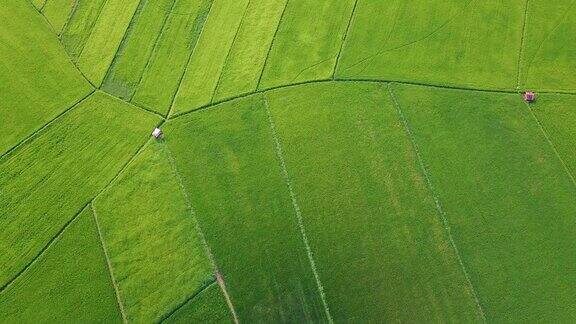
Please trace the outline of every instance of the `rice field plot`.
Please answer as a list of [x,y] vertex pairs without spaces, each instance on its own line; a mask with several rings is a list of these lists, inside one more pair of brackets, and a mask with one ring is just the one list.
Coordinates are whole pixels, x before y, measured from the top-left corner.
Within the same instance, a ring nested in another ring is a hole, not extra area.
[[544,130],[556,149],[559,155],[563,160],[572,176],[576,176],[576,96],[572,95],[542,94],[538,98],[536,104],[531,108]]
[[6,284],[25,268],[74,215],[78,213],[117,173],[144,142],[150,131],[159,121],[157,117],[129,105],[100,92],[97,92],[54,123],[35,136],[33,140],[0,159],[0,187],[2,191],[0,198],[0,270],[0,287]]
[[165,125],[167,143],[175,159],[178,171],[189,195],[191,204],[211,250],[219,270],[224,279],[239,320],[243,322],[275,321],[288,322],[313,322],[326,321],[325,313],[317,285],[298,229],[297,220],[276,154],[275,147],[262,96],[256,95],[172,120]]
[[373,83],[331,83],[302,85],[268,92],[270,111],[285,162],[287,177],[292,186],[333,318],[335,322],[481,322],[482,315],[437,210],[417,160],[415,152],[385,85]]
[[576,92],[576,77],[574,72],[576,68],[576,22],[576,2],[567,0],[546,1],[542,0],[528,1],[523,53],[520,69],[519,81],[522,88],[546,89]]
[[106,1],[104,0],[76,0],[75,8],[61,34],[61,40],[71,58],[76,63],[93,29]]
[[151,141],[111,187],[94,200],[93,206],[98,218],[104,240],[117,282],[127,318],[131,322],[158,322],[196,293],[205,283],[214,281],[213,268],[206,255],[200,237],[195,228],[195,222],[186,202],[178,180],[174,174],[165,144]]
[[397,1],[363,1],[359,0],[336,73],[337,78],[352,79],[379,79],[499,89],[512,89],[516,87],[516,79],[519,51],[522,38],[525,1],[521,0],[490,2],[469,0]]
[[232,318],[224,297],[217,283],[213,283],[184,305],[164,321],[166,323],[228,323],[232,322]]
[[572,238],[576,235],[576,188],[527,107],[516,94],[500,94],[396,85],[394,92],[411,128],[439,200],[443,207],[456,244],[459,248],[489,322],[519,321],[570,322],[575,321],[576,279],[573,257],[576,252],[576,244]]
[[272,44],[270,51],[267,58],[259,88],[264,89],[282,85],[314,80],[331,78],[333,73],[344,37],[355,6],[355,0],[343,0],[339,1],[323,0],[312,1],[302,0],[294,0],[289,2]]
[[47,25],[35,9],[25,1],[10,1],[0,5],[0,20],[2,24],[0,31],[0,64],[2,72],[0,74],[0,120],[3,126],[3,133],[0,139],[0,156],[90,93],[91,88],[71,62],[67,59],[65,51],[60,47],[56,36],[49,30]]
[[214,0],[205,23],[200,33],[197,45],[194,49],[175,98],[173,105],[173,112],[175,113],[187,111],[210,103],[212,99],[219,77],[245,12],[247,10],[248,0]]
[[33,0],[31,1],[34,6],[39,10],[41,10],[44,6],[46,4],[47,0]]
[[221,73],[212,101],[218,101],[248,92],[255,91],[270,47],[275,33],[277,29],[288,0],[281,1],[251,0],[248,5],[247,10],[242,21]]
[[158,40],[161,36],[176,0],[164,0],[160,1],[148,0],[142,0],[135,14],[131,28],[129,29],[114,61],[107,74],[102,87],[103,90],[125,100],[131,100],[146,68],[149,62]]
[[121,322],[121,317],[102,248],[98,236],[92,213],[89,208],[85,208],[57,238],[53,244],[38,258],[36,262],[11,285],[0,292],[0,321],[4,323],[57,322]]
[[139,4],[139,0],[106,0],[86,42],[78,59],[77,63],[79,67],[90,81],[98,87],[100,86],[116,54],[125,33]]
[[41,11],[48,21],[56,33],[59,35],[62,31],[69,19],[69,18],[73,12],[76,0],[47,0],[43,6]]

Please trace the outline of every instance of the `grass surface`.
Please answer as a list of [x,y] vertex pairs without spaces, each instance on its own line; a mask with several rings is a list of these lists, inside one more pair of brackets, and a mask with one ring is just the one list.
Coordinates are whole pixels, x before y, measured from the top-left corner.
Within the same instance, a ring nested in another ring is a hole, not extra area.
[[166,125],[166,140],[173,154],[201,226],[223,276],[240,320],[248,322],[261,321],[325,321],[320,298],[298,229],[295,215],[276,154],[274,142],[261,96],[253,96],[243,100],[235,101],[201,113],[182,117]]
[[0,160],[0,187],[2,191],[0,198],[0,277],[0,285],[6,284],[33,259],[48,242],[60,231],[62,227],[106,185],[137,150],[157,122],[157,118],[102,93],[98,92],[62,118],[39,134],[33,141]]
[[470,0],[459,0],[407,1],[398,0],[394,1],[359,1],[336,75],[341,78],[356,78],[385,79],[423,82],[439,84],[455,84],[488,88],[504,88],[513,89],[516,85],[516,75],[518,55],[522,36],[522,27],[525,0],[517,0],[501,2],[481,2]]
[[225,299],[219,287],[216,283],[213,283],[184,305],[168,318],[163,323],[231,323],[232,321]]
[[303,219],[335,322],[479,322],[481,318],[469,286],[462,271],[420,169],[413,148],[385,86],[381,84],[324,83],[301,86],[270,92],[269,97],[271,111],[277,128],[287,169]]
[[459,247],[489,321],[537,321],[570,322],[575,320],[574,310],[576,295],[573,289],[576,279],[572,260],[576,245],[572,239],[576,233],[576,187],[570,180],[528,109],[517,94],[507,95],[433,89],[409,86],[398,86],[396,92],[418,144],[439,198],[443,205],[456,242]]
[[[25,1],[10,1],[0,5],[0,19],[3,23],[0,29],[0,64],[2,72],[0,74],[0,120],[4,128],[3,134],[0,138],[0,154],[4,153],[88,94],[91,90],[89,85],[66,57],[64,50],[60,47],[56,36],[51,32],[46,23],[32,6]],[[37,44],[33,48],[29,44]]]
[[333,70],[335,66],[341,43],[344,37],[355,1],[351,0],[332,1],[328,0],[309,1],[305,0],[294,0],[289,2],[281,24],[275,37],[261,80],[260,89],[264,89],[280,85],[318,79],[324,79],[332,77]]
[[92,213],[89,208],[85,208],[80,214],[61,234],[56,240],[18,280],[12,285],[0,293],[0,321],[5,323],[58,322],[98,322],[117,323],[121,322],[121,318],[102,249],[98,237]]
[[212,268],[206,255],[180,188],[180,185],[172,170],[165,144],[153,141],[148,143],[146,147],[111,188],[95,200],[94,207],[96,211],[129,321],[140,322],[156,322],[183,302],[207,280],[212,278]]

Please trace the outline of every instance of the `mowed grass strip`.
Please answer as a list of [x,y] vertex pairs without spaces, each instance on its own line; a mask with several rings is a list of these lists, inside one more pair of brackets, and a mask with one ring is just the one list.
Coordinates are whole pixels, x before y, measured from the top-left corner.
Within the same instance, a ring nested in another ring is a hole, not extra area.
[[111,63],[115,56],[124,35],[131,21],[140,0],[106,0],[106,1],[90,35],[78,59],[78,66],[84,73],[96,86],[100,86]]
[[46,250],[31,267],[26,270],[13,284],[0,293],[0,321],[6,323],[91,322],[121,323],[121,318],[104,255],[100,244],[93,217],[89,208],[85,208],[69,226],[59,236],[53,245]]
[[76,0],[48,0],[42,9],[42,13],[50,23],[56,33],[60,35],[74,8]]
[[572,1],[558,1],[530,0],[528,4],[525,39],[520,71],[520,82],[522,88],[527,88],[576,91],[576,48],[576,2]]
[[39,133],[34,140],[22,146],[0,160],[0,230],[0,287],[12,280],[17,273],[23,269],[62,228],[81,207],[85,205],[111,180],[138,149],[149,135],[150,130],[159,122],[158,118],[102,93],[98,92],[83,102],[75,109]]
[[398,85],[394,90],[414,135],[437,195],[443,206],[456,243],[484,308],[488,321],[497,322],[517,321],[572,322],[576,319],[576,292],[573,288],[576,284],[573,257],[576,252],[576,242],[572,239],[576,234],[576,188],[536,122],[519,95],[462,91]]
[[334,322],[480,322],[482,318],[455,252],[451,245],[417,160],[418,159],[384,84],[370,83],[331,83],[305,85],[267,92],[271,113],[281,145],[289,179],[298,203]]
[[552,142],[560,157],[565,163],[571,175],[576,177],[576,96],[572,95],[540,94],[536,104],[531,106],[531,108],[544,130],[546,134]]
[[196,47],[193,52],[175,98],[173,112],[178,114],[210,103],[221,72],[248,4],[249,0],[214,0],[210,13],[204,26]]
[[213,0],[176,0],[172,13],[168,18],[166,25],[151,57],[145,72],[132,100],[137,104],[145,106],[162,114],[167,114],[174,99],[191,54],[195,47],[207,17]]
[[282,85],[312,80],[332,78],[332,73],[336,62],[341,43],[343,41],[354,4],[355,0],[343,0],[339,1],[323,0],[314,1],[300,0],[290,0],[287,8],[272,45],[263,73],[259,88],[264,89]]
[[111,187],[95,200],[94,205],[125,308],[128,320],[136,322],[156,322],[179,305],[183,303],[207,281],[214,280],[212,267],[205,253],[190,210],[188,210],[180,185],[172,170],[165,144],[151,141],[117,181]]
[[170,121],[165,126],[167,143],[172,152],[196,215],[222,275],[240,321],[251,322],[265,321],[280,322],[326,321],[320,296],[297,224],[297,220],[281,170],[262,97],[255,95]]
[[256,90],[258,81],[265,63],[266,57],[275,33],[288,0],[280,1],[253,0],[250,1],[244,18],[240,26],[221,73],[218,85],[212,101],[220,101],[243,93],[247,93]]
[[90,93],[91,87],[82,77],[67,58],[65,51],[60,46],[56,36],[50,30],[33,6],[25,1],[10,1],[0,5],[0,19],[3,23],[0,29],[0,58],[2,69],[0,76],[0,116],[4,129],[3,134],[0,138],[0,155],[4,153]]
[[70,19],[61,34],[61,39],[68,53],[74,62],[76,62],[94,27],[106,0],[77,0],[76,7]]
[[198,294],[167,318],[163,323],[183,323],[232,323],[232,318],[224,297],[220,288],[217,283],[213,283]]
[[176,0],[142,0],[136,12],[133,25],[128,31],[124,41],[104,81],[102,88],[105,91],[125,100],[131,100],[144,72],[163,29]]
[[511,89],[516,88],[517,63],[522,34],[525,0],[516,0],[501,2],[488,2],[469,0],[454,0],[408,1],[396,0],[394,1],[359,1],[354,20],[344,47],[336,76],[342,78],[382,79],[497,89]]

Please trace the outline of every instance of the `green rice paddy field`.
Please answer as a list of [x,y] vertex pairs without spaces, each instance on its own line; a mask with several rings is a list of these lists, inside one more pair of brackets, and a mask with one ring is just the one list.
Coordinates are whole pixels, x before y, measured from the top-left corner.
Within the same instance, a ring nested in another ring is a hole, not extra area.
[[[329,323],[576,323],[576,1],[572,0],[313,0],[12,0],[0,4],[0,323],[239,323],[316,322]],[[524,91],[536,91],[537,99],[530,103],[523,100]],[[160,139],[150,136],[156,126],[164,132]]]

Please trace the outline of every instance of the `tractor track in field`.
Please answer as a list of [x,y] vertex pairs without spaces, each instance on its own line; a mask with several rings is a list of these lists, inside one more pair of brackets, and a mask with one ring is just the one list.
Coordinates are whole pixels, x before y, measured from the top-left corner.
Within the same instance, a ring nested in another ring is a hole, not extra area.
[[517,65],[516,85],[516,89],[519,90],[521,83],[522,67],[523,59],[524,55],[525,41],[527,37],[527,22],[529,9],[529,0],[526,0],[525,3],[524,13],[522,27],[522,31],[519,50]]
[[422,171],[429,191],[434,201],[437,212],[440,217],[452,248],[468,285],[481,317],[484,323],[487,323],[487,319],[481,303],[475,288],[472,282],[459,250],[453,238],[451,227],[447,219],[446,215],[439,198],[433,185],[431,177],[427,169],[422,156],[421,151],[416,141],[410,126],[392,89],[392,84],[388,83],[387,86],[388,93],[397,111],[399,117],[404,127],[406,133],[410,140],[418,162]]

